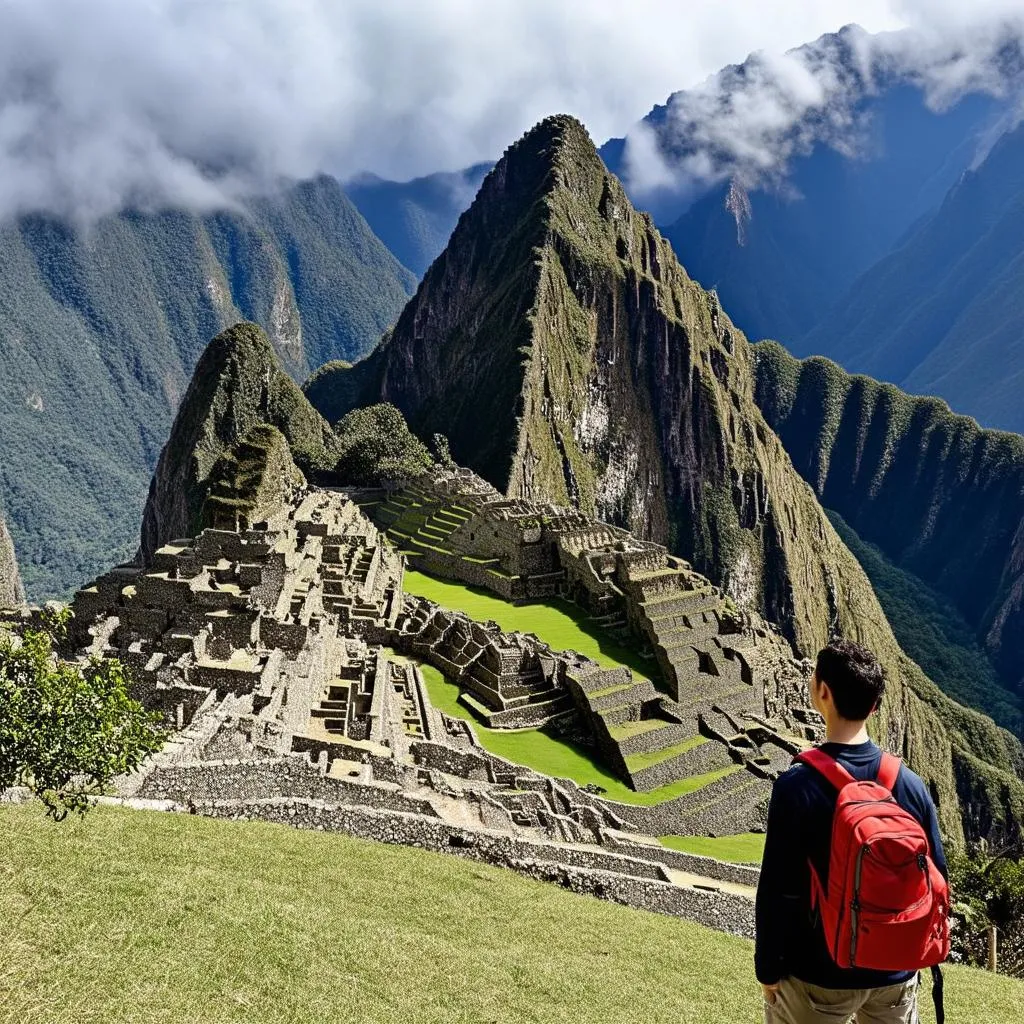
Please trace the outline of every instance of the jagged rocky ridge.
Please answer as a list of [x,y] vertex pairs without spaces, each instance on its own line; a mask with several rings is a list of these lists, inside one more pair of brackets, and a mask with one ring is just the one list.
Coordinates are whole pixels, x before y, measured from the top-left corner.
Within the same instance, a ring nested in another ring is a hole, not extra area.
[[573,506],[670,546],[739,601],[781,624],[802,653],[812,653],[836,631],[874,646],[888,666],[894,683],[877,731],[931,781],[948,828],[960,828],[956,792],[998,817],[1024,820],[1021,744],[985,717],[948,700],[899,649],[869,583],[755,405],[753,351],[712,296],[690,280],[647,216],[634,211],[619,183],[602,165],[584,128],[569,117],[546,119],[504,154],[389,336],[372,356],[355,366],[326,368],[307,384],[307,395],[333,421],[350,405],[385,399],[400,407],[419,436],[446,433],[457,462],[470,466],[511,497],[542,498]]
[[24,595],[19,570],[12,541],[4,519],[0,515],[0,607],[9,607],[19,605],[24,601]]
[[798,471],[809,482],[825,506],[838,512],[861,536],[879,545],[897,564],[912,571],[949,597],[972,625],[1006,682],[1024,695],[1024,437],[980,428],[972,418],[953,414],[943,400],[909,396],[892,385],[849,373],[821,356],[799,361],[774,342],[764,342],[753,347],[757,386],[755,394],[762,413],[784,443]]

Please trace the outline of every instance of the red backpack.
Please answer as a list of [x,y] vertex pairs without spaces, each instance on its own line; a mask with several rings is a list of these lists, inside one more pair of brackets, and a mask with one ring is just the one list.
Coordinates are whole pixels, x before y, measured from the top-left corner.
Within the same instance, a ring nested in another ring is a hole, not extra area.
[[948,884],[931,857],[928,837],[917,819],[897,803],[892,794],[900,771],[901,759],[883,752],[877,781],[857,781],[843,766],[820,749],[811,749],[795,758],[819,771],[839,791],[833,821],[827,888],[811,864],[811,907],[819,909],[830,954],[838,966],[901,972],[936,966],[947,958],[950,948],[950,894]]

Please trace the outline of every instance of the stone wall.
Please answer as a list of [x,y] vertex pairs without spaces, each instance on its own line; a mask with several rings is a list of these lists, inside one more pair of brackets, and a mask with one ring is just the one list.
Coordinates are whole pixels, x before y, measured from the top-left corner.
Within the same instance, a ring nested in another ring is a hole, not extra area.
[[323,775],[318,768],[300,756],[266,760],[248,759],[194,762],[190,764],[154,767],[136,793],[141,798],[170,799],[180,803],[198,804],[213,801],[257,801],[281,797],[324,801],[331,804],[358,805],[430,816],[437,815],[429,801],[408,795],[392,787],[351,782]]
[[684,887],[671,882],[662,864],[584,848],[538,842],[490,832],[468,830],[416,815],[354,807],[329,807],[319,802],[279,798],[255,803],[225,801],[196,804],[196,810],[204,815],[231,820],[259,820],[322,831],[333,831],[391,844],[412,846],[494,864],[583,893],[656,912],[687,918],[709,927],[748,937],[753,935],[753,901],[737,894]]
[[659,862],[672,869],[686,872],[703,877],[756,888],[760,875],[759,866],[721,861],[714,858],[673,850],[663,846],[630,841],[622,836],[606,832],[604,838],[604,845],[610,850],[627,856],[643,858]]

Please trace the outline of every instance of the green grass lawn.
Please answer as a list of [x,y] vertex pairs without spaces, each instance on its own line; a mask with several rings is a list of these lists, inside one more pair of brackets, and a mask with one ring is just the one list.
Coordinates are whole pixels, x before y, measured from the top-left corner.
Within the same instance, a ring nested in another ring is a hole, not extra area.
[[[285,1022],[460,1024],[747,1024],[761,1019],[761,998],[752,974],[752,944],[679,920],[621,907],[449,856],[267,824],[218,822],[198,817],[97,808],[82,822],[51,823],[34,807],[0,807],[4,851],[0,866],[0,1020],[6,1024],[214,1024]],[[1019,1024],[1024,985],[1007,978],[956,968],[946,977],[949,1020]],[[933,1020],[926,1000],[924,1021]]]
[[718,837],[694,836],[663,836],[660,840],[663,845],[673,850],[712,857],[722,860],[740,863],[760,863],[764,849],[764,834],[750,833],[743,833]]
[[472,721],[479,743],[491,753],[550,776],[570,779],[581,785],[594,784],[604,787],[606,799],[648,806],[690,793],[739,768],[733,766],[698,776],[692,776],[648,792],[637,792],[600,765],[589,750],[542,729],[507,730],[490,728],[481,723],[464,704],[458,701],[459,687],[446,679],[440,671],[427,664],[419,663],[431,703],[444,714]]
[[462,611],[478,621],[494,620],[503,630],[533,633],[555,650],[574,650],[609,668],[624,666],[630,668],[637,679],[649,679],[658,674],[653,660],[644,659],[634,650],[614,640],[592,622],[581,608],[565,600],[554,599],[541,603],[515,605],[485,590],[443,580],[409,569],[405,574],[403,587],[407,593],[425,597],[447,608]]

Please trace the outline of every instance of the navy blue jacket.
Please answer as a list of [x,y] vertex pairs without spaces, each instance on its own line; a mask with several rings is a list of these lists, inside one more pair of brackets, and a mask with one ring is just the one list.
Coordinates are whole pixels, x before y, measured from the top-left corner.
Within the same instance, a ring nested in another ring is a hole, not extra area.
[[[772,985],[788,975],[826,989],[876,988],[902,983],[910,979],[914,972],[883,972],[857,968],[841,969],[830,957],[819,915],[812,916],[810,904],[811,887],[809,861],[814,864],[823,884],[827,884],[832,823],[837,795],[835,788],[816,770],[798,762],[776,780],[770,802],[765,849],[757,893],[755,967],[758,981]],[[930,841],[933,860],[945,876],[947,872],[935,807],[923,781],[904,764],[901,769],[893,794],[898,803],[921,823]],[[871,741],[855,745],[825,743],[821,749],[837,759],[857,781],[877,778],[882,750]]]

